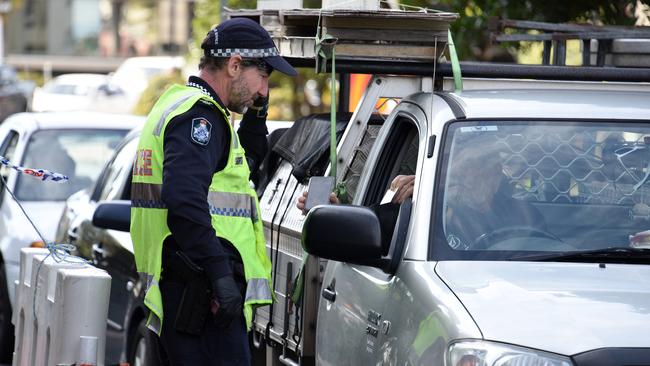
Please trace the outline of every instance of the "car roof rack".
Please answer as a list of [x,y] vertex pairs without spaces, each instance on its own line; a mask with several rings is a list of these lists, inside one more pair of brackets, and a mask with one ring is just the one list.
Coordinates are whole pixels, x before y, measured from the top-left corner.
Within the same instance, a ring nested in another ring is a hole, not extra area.
[[336,38],[336,60],[369,60],[380,63],[383,61],[432,60],[436,52],[439,57],[446,46],[449,25],[458,18],[458,14],[431,10],[416,11],[384,9],[372,10],[344,9],[236,10],[228,9],[227,16],[231,18],[245,17],[256,21],[270,33],[282,55],[293,58],[314,60],[316,56],[315,49],[317,38],[326,35]]
[[[438,62],[434,65],[434,53],[439,60],[447,47],[447,34],[450,24],[458,18],[458,14],[432,10],[414,11],[397,10],[313,9],[273,10],[268,9],[248,10],[236,10],[226,9],[226,17],[231,18],[244,17],[256,21],[269,31],[281,54],[295,67],[316,67],[319,59],[315,51],[317,39],[325,33],[339,39],[336,44],[336,72],[393,75],[432,76],[435,70],[438,88],[443,77],[453,77],[451,62]],[[480,62],[460,62],[463,77],[583,81],[650,82],[650,68],[599,66],[582,66],[509,64]],[[557,38],[579,35],[585,41],[590,35],[612,40],[613,35],[634,35],[637,39],[647,34],[650,39],[650,30],[638,30],[628,27],[615,32],[613,27],[604,27],[602,33],[599,27],[555,24],[555,30],[563,35],[550,35]],[[535,26],[539,29],[551,29],[552,23],[517,21],[505,21],[501,26],[526,28]],[[495,36],[495,40],[512,41],[507,35]],[[560,41],[555,44],[551,38],[551,46],[559,47]],[[325,63],[326,69],[331,65]]]
[[543,46],[542,59],[542,65],[556,65],[560,66],[566,64],[566,53],[567,41],[572,40],[581,41],[582,61],[582,66],[608,66],[650,67],[650,27],[633,26],[597,26],[589,24],[557,23],[507,19],[501,19],[497,17],[491,17],[488,21],[488,28],[492,42],[542,42]]

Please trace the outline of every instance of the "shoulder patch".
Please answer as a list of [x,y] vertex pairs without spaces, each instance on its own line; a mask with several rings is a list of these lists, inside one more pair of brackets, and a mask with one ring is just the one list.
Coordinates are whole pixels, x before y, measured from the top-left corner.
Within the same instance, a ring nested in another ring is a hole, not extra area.
[[191,137],[192,141],[197,144],[203,146],[207,145],[210,142],[212,124],[206,119],[204,118],[195,118],[192,120]]

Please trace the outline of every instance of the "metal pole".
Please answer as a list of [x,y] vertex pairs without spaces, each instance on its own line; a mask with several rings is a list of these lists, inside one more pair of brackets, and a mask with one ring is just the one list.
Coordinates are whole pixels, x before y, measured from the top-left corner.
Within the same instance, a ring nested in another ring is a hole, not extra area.
[[11,11],[12,5],[10,1],[0,0],[0,64],[3,64],[4,60],[5,49],[4,42],[4,18],[5,14],[7,14]]
[[174,32],[175,28],[174,26],[175,14],[175,0],[171,0],[170,2],[169,17],[169,49],[168,51],[170,55],[173,55],[178,52],[176,50],[175,36]]
[[227,5],[227,0],[220,0],[220,4],[219,15],[220,22],[223,22],[225,19],[223,13],[224,13],[224,9]]
[[0,14],[0,65],[4,63],[4,14]]

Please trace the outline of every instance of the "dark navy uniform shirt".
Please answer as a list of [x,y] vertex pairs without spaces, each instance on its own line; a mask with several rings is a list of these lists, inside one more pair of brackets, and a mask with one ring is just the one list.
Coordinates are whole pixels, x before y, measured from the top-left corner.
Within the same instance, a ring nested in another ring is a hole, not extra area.
[[[212,282],[216,279],[232,273],[231,260],[238,256],[234,248],[218,239],[212,226],[207,200],[208,190],[214,174],[225,167],[229,155],[230,135],[226,120],[221,112],[211,103],[199,102],[187,112],[173,118],[166,127],[164,137],[164,154],[162,199],[168,209],[167,223],[172,235],[166,239],[164,244],[167,249],[181,250],[191,259],[205,269]],[[245,150],[247,160],[252,172],[258,167],[267,152],[268,146],[266,136],[268,132],[266,125],[266,116],[257,116],[256,111],[251,109],[243,117],[238,130],[241,145]],[[214,90],[204,81],[198,77],[191,76],[188,85],[199,89],[226,109]],[[204,135],[198,141],[193,136],[196,121],[207,120],[211,125],[209,140],[204,144]]]

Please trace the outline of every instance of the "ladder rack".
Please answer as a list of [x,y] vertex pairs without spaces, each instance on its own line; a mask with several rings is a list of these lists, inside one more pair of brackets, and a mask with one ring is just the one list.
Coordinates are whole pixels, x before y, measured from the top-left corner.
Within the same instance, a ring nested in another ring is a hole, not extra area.
[[433,58],[441,55],[447,42],[447,34],[450,23],[459,18],[457,13],[392,10],[361,10],[339,9],[332,10],[310,9],[297,9],[293,10],[228,10],[228,18],[245,17],[257,21],[270,33],[282,55],[289,58],[306,59],[314,59],[316,55],[314,51],[320,20],[321,36],[326,34],[337,38],[336,49],[337,62],[341,60],[391,61],[400,60],[428,60],[432,63]]
[[[322,32],[338,38],[336,49],[336,72],[392,75],[432,76],[434,71],[434,52],[438,60],[447,45],[447,31],[451,23],[459,17],[457,13],[437,12],[423,12],[396,10],[359,10],[341,9],[331,10],[309,9],[281,10],[226,10],[228,18],[245,17],[256,21],[269,31],[281,54],[295,67],[314,67],[316,63],[315,47],[320,16]],[[589,62],[582,66],[536,65],[502,64],[474,62],[461,62],[462,77],[589,81],[650,82],[650,68],[604,66],[600,60],[595,67]],[[563,36],[574,35],[577,30],[585,31],[580,35],[585,39],[594,35],[608,37],[616,28],[608,27],[604,28],[519,21],[502,21],[501,27],[542,28],[548,31],[569,32]],[[451,63],[438,62],[436,66],[437,89],[441,87],[442,78],[452,76]],[[623,36],[648,34],[649,29],[621,28],[617,34]],[[511,40],[508,35],[493,36],[496,41]],[[543,37],[560,37],[560,35],[547,35]],[[541,35],[524,35],[534,38]],[[492,29],[499,28],[493,23]]]

